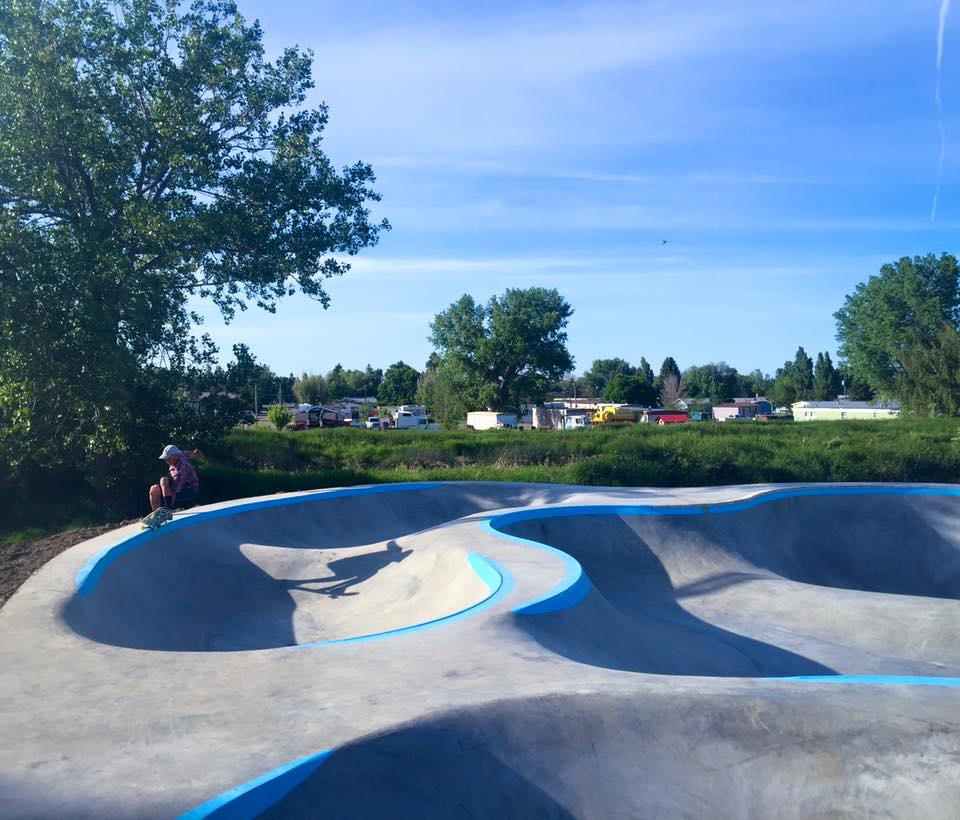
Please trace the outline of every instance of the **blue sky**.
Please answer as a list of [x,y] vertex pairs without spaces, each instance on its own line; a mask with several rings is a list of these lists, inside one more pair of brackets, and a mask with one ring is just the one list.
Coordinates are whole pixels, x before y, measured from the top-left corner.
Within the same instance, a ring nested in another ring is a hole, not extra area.
[[723,360],[744,372],[758,368],[771,373],[803,345],[809,353],[836,349],[834,313],[856,285],[899,256],[960,251],[960,7],[947,15],[943,38],[940,92],[946,141],[935,220],[931,218],[941,145],[936,103],[938,22],[943,0],[763,2],[500,3],[432,2],[352,3],[238,0],[243,16],[261,21],[270,55],[291,44],[314,50],[314,102],[328,102],[327,152],[338,167],[360,160],[373,164],[383,200],[374,210],[393,224],[378,246],[354,258],[351,272],[327,285],[333,302],[328,310],[302,297],[289,298],[273,316],[253,307],[225,327],[209,309],[207,327],[227,362],[233,342],[245,341],[258,358],[280,373],[325,372],[335,365],[385,367],[401,359],[421,370],[429,353],[429,321],[465,292],[482,301],[511,287],[554,286],[575,308],[567,331],[578,374],[599,357],[647,358],[656,369],[668,354],[682,367]]

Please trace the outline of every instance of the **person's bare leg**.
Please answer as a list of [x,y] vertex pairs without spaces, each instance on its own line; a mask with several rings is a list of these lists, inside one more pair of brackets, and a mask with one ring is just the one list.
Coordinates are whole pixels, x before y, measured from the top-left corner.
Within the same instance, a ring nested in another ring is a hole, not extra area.
[[155,484],[150,487],[149,494],[149,502],[152,510],[155,510],[162,506],[163,496],[161,487],[159,484]]
[[169,477],[165,476],[160,480],[160,488],[162,497],[161,502],[162,504],[163,499],[173,499],[174,495],[171,481]]

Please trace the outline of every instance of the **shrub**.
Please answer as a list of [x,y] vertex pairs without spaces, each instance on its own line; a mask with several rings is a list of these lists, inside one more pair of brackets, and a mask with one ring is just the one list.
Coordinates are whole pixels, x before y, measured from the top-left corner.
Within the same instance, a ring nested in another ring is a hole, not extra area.
[[285,407],[281,405],[272,405],[268,410],[268,420],[273,423],[278,431],[283,429],[286,425],[290,423],[293,417],[289,410]]

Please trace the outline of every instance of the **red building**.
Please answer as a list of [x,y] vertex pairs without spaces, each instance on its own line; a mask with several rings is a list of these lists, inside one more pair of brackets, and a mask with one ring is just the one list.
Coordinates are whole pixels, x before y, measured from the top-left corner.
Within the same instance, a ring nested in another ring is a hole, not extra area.
[[685,411],[668,408],[650,408],[643,411],[643,422],[659,424],[684,423],[689,422],[689,414]]

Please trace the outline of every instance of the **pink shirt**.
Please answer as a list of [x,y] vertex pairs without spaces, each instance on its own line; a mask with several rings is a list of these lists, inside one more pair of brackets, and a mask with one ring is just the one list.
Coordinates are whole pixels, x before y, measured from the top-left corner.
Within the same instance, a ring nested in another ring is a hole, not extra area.
[[190,485],[195,491],[199,491],[199,480],[196,472],[187,454],[181,451],[180,458],[176,464],[170,464],[168,468],[173,484],[173,492],[178,495],[185,485]]

